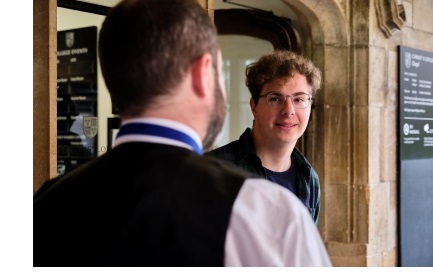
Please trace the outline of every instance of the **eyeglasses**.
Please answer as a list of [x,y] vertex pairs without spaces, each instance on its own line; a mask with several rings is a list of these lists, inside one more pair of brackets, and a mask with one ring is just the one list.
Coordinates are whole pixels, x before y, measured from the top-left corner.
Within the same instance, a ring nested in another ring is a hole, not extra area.
[[298,93],[294,95],[288,96],[290,95],[285,95],[279,92],[273,91],[270,92],[259,96],[259,98],[264,97],[266,97],[267,103],[270,107],[275,108],[281,107],[286,101],[288,97],[289,98],[294,106],[298,109],[303,109],[307,107],[309,107],[308,106],[312,100],[312,98],[309,94],[305,93]]

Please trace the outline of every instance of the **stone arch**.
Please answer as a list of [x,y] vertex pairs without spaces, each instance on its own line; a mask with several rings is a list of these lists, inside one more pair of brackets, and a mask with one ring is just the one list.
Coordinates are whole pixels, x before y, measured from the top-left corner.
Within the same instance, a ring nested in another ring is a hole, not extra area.
[[323,45],[347,45],[349,41],[347,22],[344,16],[344,12],[341,6],[337,4],[334,0],[320,1],[319,5],[316,0],[283,0],[295,13],[298,17],[304,30],[303,31],[310,35],[314,46]]
[[[305,46],[305,55],[311,58],[322,71],[323,75],[322,87],[315,99],[315,106],[311,116],[311,120],[306,133],[306,149],[305,153],[319,175],[322,189],[322,198],[321,211],[318,228],[332,256],[332,250],[329,245],[333,242],[349,243],[351,239],[351,231],[352,227],[351,218],[346,212],[352,208],[352,191],[350,187],[351,177],[351,150],[350,146],[352,126],[350,104],[350,76],[352,71],[350,63],[350,23],[346,15],[348,7],[342,5],[333,0],[283,0],[296,15],[302,29]],[[338,144],[338,151],[335,149]]]

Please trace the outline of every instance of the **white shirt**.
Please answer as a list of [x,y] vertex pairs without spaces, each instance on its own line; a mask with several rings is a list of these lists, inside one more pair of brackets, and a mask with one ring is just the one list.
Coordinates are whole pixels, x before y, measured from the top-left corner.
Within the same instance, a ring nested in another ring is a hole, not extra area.
[[242,187],[234,204],[225,243],[225,266],[301,266],[305,267],[320,266],[332,266],[327,252],[320,235],[307,209],[296,196],[286,189],[265,179],[247,179]]

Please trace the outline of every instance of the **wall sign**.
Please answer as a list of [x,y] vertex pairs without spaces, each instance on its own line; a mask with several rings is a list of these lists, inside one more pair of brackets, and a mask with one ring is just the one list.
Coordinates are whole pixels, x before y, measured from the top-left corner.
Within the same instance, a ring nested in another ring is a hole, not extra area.
[[433,260],[433,53],[411,48],[399,46],[399,126],[398,130],[399,144],[399,212],[400,266],[433,266]]
[[57,40],[58,46],[57,57],[57,161],[58,175],[62,175],[96,157],[98,125],[97,116],[97,56],[96,52],[97,38],[97,28],[93,26],[89,27],[60,31],[57,34]]

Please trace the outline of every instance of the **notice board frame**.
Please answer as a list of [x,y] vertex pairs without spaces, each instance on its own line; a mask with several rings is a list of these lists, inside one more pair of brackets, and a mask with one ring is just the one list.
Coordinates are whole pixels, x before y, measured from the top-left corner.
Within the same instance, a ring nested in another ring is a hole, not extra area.
[[398,230],[399,244],[399,266],[418,266],[422,267],[433,266],[433,53],[400,45],[398,50],[399,58],[399,100],[398,117],[399,121],[397,133],[399,143],[398,148],[398,202],[399,226]]

